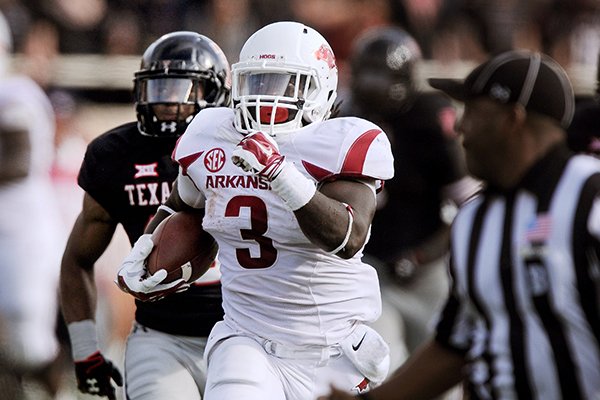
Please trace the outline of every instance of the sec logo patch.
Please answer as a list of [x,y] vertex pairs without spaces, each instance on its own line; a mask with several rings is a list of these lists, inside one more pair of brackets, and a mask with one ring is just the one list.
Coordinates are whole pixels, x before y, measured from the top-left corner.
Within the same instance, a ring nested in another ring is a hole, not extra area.
[[217,172],[222,169],[225,163],[225,152],[220,148],[214,148],[209,151],[206,155],[204,159],[204,164],[207,170],[213,173]]

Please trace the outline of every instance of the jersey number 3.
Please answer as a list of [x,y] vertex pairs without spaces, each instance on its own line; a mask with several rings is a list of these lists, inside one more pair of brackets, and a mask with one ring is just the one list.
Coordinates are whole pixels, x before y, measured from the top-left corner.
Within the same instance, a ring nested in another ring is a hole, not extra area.
[[236,256],[239,263],[243,268],[254,269],[267,268],[271,266],[275,263],[277,256],[277,251],[273,245],[272,239],[263,235],[268,231],[267,212],[266,204],[260,198],[253,196],[235,196],[228,203],[225,212],[225,217],[239,217],[241,208],[245,207],[250,209],[251,229],[240,229],[241,239],[248,240],[253,240],[259,245],[260,253],[260,257],[252,257],[248,248],[240,248],[236,249]]

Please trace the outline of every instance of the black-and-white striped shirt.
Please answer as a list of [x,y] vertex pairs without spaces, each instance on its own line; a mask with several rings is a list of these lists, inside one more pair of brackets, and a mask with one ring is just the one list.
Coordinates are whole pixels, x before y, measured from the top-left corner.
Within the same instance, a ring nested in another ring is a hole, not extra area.
[[441,344],[464,353],[470,362],[468,368],[471,398],[516,399],[600,399],[600,183],[600,160],[580,155],[573,156],[560,145],[535,165],[514,191],[501,192],[490,189],[463,207],[453,224],[450,270],[453,281],[452,292],[438,322],[436,340]]

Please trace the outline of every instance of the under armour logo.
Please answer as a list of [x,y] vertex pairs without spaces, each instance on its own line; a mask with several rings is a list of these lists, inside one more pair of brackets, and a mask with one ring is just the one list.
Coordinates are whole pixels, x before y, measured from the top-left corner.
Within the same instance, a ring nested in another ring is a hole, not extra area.
[[176,132],[177,124],[175,121],[170,121],[172,122],[161,122],[161,131],[164,132],[168,130],[172,133]]
[[93,378],[88,378],[90,379],[86,379],[86,383],[88,387],[88,389],[87,387],[89,393],[99,393],[100,391],[99,387],[97,386],[96,386],[98,382],[97,379]]

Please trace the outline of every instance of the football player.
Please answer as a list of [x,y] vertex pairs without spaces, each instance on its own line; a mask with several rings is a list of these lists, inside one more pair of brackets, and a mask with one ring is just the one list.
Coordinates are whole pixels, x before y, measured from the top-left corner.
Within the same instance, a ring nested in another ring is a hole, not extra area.
[[[94,264],[106,249],[118,224],[122,225],[131,243],[135,242],[158,209],[168,209],[161,205],[168,197],[177,174],[177,165],[170,159],[176,141],[200,110],[217,106],[228,106],[230,101],[230,67],[225,55],[211,39],[194,32],[175,32],[163,36],[149,46],[142,57],[140,70],[135,73],[134,85],[137,120],[117,127],[93,140],[88,147],[77,181],[85,191],[82,210],[73,228],[63,257],[61,279],[62,308],[70,335],[79,391],[115,399],[115,389],[110,379],[119,386],[122,382],[121,373],[101,353],[96,336],[95,311],[97,293],[94,283]],[[214,323],[222,319],[221,294],[218,270],[213,269],[186,291],[155,302],[137,301],[135,322],[127,342],[125,357],[125,390],[127,399],[200,399],[205,382],[205,367],[202,356],[207,337]]]
[[569,147],[574,151],[581,152],[600,157],[600,56],[599,54],[596,72],[596,86],[594,95],[587,98],[581,98],[577,99],[573,120],[567,131],[567,136]]
[[[361,392],[385,379],[389,366],[389,351],[381,336],[366,325],[380,316],[381,300],[376,270],[361,260],[376,205],[375,194],[383,182],[393,176],[393,159],[387,135],[376,125],[360,118],[329,118],[337,93],[338,72],[334,55],[328,42],[314,29],[296,22],[276,22],[260,29],[248,39],[241,50],[239,62],[233,65],[233,108],[216,108],[200,111],[179,142],[173,155],[181,167],[176,186],[168,203],[171,208],[205,208],[203,227],[218,241],[223,287],[224,321],[217,323],[211,332],[205,353],[208,365],[205,399],[263,399],[267,400],[310,399],[327,392],[329,382],[336,382],[350,392]],[[184,282],[161,283],[165,272],[146,277],[144,260],[152,248],[149,233],[158,220],[167,214],[161,211],[125,259],[117,277],[120,287],[135,296],[160,296],[176,287],[185,288]]]
[[[55,333],[55,326],[58,309],[57,294],[63,233],[63,228],[58,206],[51,183],[50,168],[53,158],[55,128],[56,122],[51,103],[42,89],[29,77],[9,73],[12,38],[9,25],[0,12],[0,273],[2,277],[0,281],[0,390],[2,398],[20,398],[22,376],[45,371],[58,354],[59,347]],[[58,388],[47,387],[49,393]]]
[[374,121],[384,128],[391,141],[395,171],[402,171],[388,181],[379,197],[378,210],[373,220],[371,238],[365,251],[379,271],[382,284],[383,316],[373,325],[391,345],[392,367],[397,368],[411,351],[430,335],[429,320],[443,304],[449,287],[444,261],[449,245],[449,220],[444,213],[461,204],[474,193],[478,186],[467,174],[460,143],[454,130],[456,111],[448,97],[438,92],[423,92],[419,89],[416,69],[421,59],[421,50],[413,37],[399,27],[378,27],[367,31],[356,40],[351,53],[351,75],[349,107],[342,110],[343,114],[356,115]]

